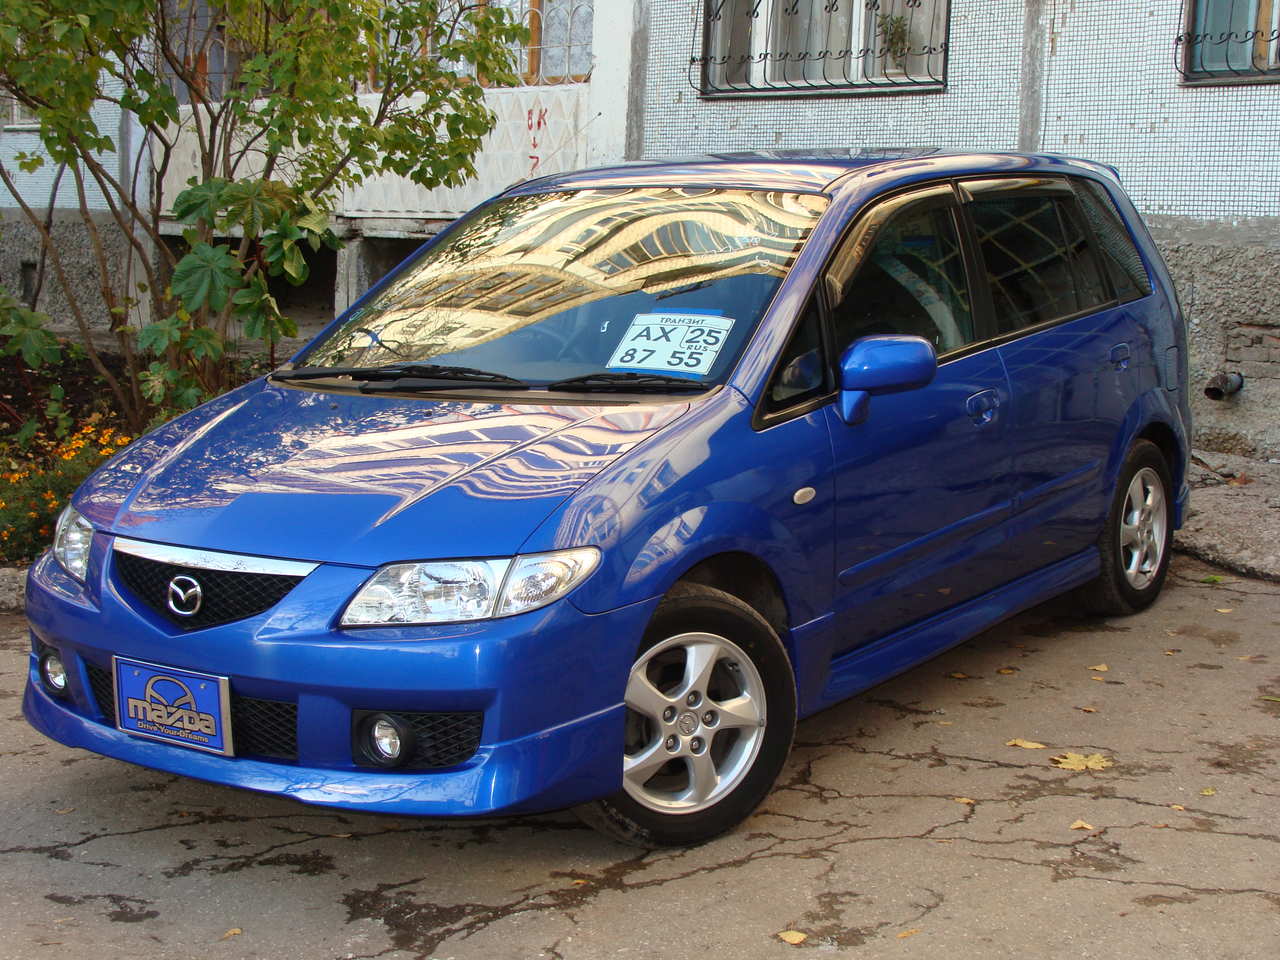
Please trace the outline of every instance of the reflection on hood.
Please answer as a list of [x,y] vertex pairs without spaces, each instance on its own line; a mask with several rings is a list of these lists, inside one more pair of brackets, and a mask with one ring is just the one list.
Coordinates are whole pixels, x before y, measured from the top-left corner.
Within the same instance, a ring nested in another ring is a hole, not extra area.
[[108,463],[83,488],[76,504],[93,522],[113,532],[161,542],[266,555],[370,564],[434,554],[423,549],[444,550],[443,556],[509,554],[551,510],[603,468],[687,410],[687,404],[580,406],[434,401],[293,390],[257,384],[228,395],[150,435]]

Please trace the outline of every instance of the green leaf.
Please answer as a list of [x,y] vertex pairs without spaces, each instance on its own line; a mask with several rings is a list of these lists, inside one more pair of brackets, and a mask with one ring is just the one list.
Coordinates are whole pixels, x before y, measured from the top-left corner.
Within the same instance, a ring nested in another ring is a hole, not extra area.
[[162,320],[145,326],[138,332],[137,339],[139,347],[143,350],[157,354],[163,354],[170,345],[179,343],[182,338],[184,325],[181,319],[174,314]]
[[56,337],[44,327],[49,318],[45,315],[23,307],[9,308],[7,319],[0,316],[0,336],[6,338],[0,352],[6,355],[20,355],[27,366],[33,369],[38,369],[48,363],[57,363],[61,357],[61,349]]
[[229,183],[222,194],[222,202],[226,209],[223,224],[234,224],[240,226],[247,236],[258,236],[268,223],[279,219],[291,198],[289,188],[278,181],[246,181]]
[[192,314],[207,306],[216,311],[223,308],[234,291],[242,285],[241,264],[226,246],[199,243],[176,265],[171,281],[171,288],[175,296],[180,298],[185,308]]
[[181,223],[195,224],[200,221],[212,225],[218,222],[221,209],[226,205],[225,194],[229,185],[227,180],[220,178],[213,178],[196,184],[178,194],[173,203],[173,216]]

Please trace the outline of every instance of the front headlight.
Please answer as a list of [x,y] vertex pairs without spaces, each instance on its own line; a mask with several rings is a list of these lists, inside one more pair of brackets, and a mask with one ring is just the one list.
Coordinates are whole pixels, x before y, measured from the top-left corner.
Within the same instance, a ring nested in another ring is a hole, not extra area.
[[534,610],[562,597],[584,580],[598,565],[600,554],[594,546],[569,550],[490,560],[462,560],[396,564],[382,568],[358,591],[341,618],[342,626],[406,625],[456,622],[509,616]]
[[91,524],[69,505],[61,512],[56,525],[53,546],[54,556],[67,572],[77,579],[83,582],[86,573],[93,532]]

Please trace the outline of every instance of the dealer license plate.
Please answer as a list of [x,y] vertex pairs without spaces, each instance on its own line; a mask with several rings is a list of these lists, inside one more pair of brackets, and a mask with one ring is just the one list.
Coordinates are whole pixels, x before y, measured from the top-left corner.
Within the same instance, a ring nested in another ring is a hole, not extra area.
[[233,754],[230,720],[228,678],[117,657],[113,657],[113,664],[116,692],[117,728],[133,735],[224,755]]

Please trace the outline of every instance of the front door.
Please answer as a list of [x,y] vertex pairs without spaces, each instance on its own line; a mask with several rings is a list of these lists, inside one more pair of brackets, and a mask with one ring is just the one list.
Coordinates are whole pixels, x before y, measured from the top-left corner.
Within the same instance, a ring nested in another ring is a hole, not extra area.
[[921,335],[932,342],[940,360],[935,380],[926,387],[894,395],[873,397],[866,421],[848,426],[833,406],[827,409],[833,449],[836,486],[836,611],[844,636],[838,654],[990,590],[1008,578],[1001,554],[1012,499],[1009,386],[997,347],[980,347],[987,335],[978,329],[971,297],[971,268],[960,240],[960,223],[954,189],[943,184],[886,200],[863,216],[834,258],[824,281],[837,357],[862,336],[891,333]]

